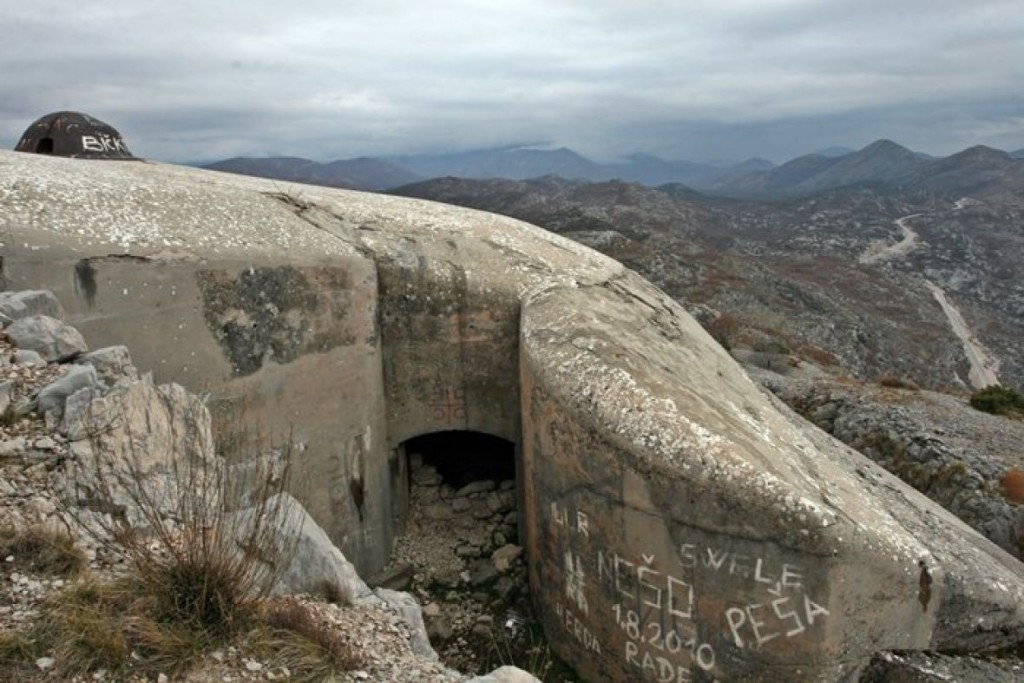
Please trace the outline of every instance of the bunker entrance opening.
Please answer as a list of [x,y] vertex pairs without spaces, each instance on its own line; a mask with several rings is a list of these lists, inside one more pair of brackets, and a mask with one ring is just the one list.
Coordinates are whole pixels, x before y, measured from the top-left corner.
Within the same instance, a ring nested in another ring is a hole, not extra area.
[[472,483],[492,481],[498,485],[502,482],[515,480],[515,447],[513,443],[504,439],[479,432],[459,431],[443,431],[416,437],[405,442],[405,452],[411,456],[419,453],[423,466],[432,467],[441,478],[440,483],[449,486],[457,491]]
[[494,643],[507,643],[511,650],[527,649],[540,633],[529,600],[527,569],[518,538],[518,522],[515,443],[500,438],[470,431],[443,431],[409,439],[399,449],[406,461],[408,488],[408,505],[403,532],[396,539],[388,577],[404,577],[395,587],[413,592],[424,606],[424,619],[431,642],[446,664],[465,672],[483,673],[500,665]]

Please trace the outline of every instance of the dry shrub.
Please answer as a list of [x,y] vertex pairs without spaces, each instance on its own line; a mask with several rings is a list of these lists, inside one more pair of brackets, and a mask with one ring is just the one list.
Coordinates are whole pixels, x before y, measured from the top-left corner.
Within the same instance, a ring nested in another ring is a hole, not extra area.
[[492,661],[487,664],[494,668],[501,666],[515,666],[528,672],[542,681],[546,681],[555,664],[549,644],[543,632],[533,628],[516,629],[502,628],[493,628],[490,633]]
[[[102,668],[115,671],[125,642],[137,656],[132,669],[174,671],[184,668],[200,653],[252,628],[260,600],[268,596],[294,554],[299,532],[287,523],[287,491],[291,469],[291,449],[264,449],[265,455],[233,467],[212,452],[207,409],[197,400],[175,401],[172,392],[157,392],[167,420],[147,418],[146,424],[158,423],[163,446],[172,451],[154,456],[151,433],[132,434],[131,425],[140,423],[136,416],[112,414],[107,404],[103,413],[84,417],[93,462],[79,476],[88,509],[70,505],[64,512],[98,542],[128,557],[132,572],[109,589],[119,596],[112,614],[103,609],[112,601],[92,588],[92,609],[105,624],[93,623],[63,603],[52,606],[42,621],[44,639],[56,649],[73,644],[65,673],[76,675]],[[98,634],[95,641],[81,642],[68,635],[76,628]],[[99,640],[100,630],[109,642]]]
[[1015,390],[997,385],[990,385],[973,393],[969,400],[971,406],[977,410],[1003,416],[1015,418],[1024,418],[1024,396]]
[[1024,471],[1017,469],[1009,469],[1000,480],[1000,484],[1004,497],[1009,501],[1016,504],[1024,504]]
[[915,382],[909,378],[892,374],[883,374],[876,379],[876,383],[884,387],[890,388],[903,389],[913,391],[920,391],[920,386]]
[[93,444],[88,496],[90,507],[101,510],[120,510],[124,513],[99,515],[82,526],[101,543],[112,544],[129,558],[140,590],[152,597],[155,617],[164,623],[184,623],[215,636],[224,636],[246,625],[258,601],[269,593],[292,556],[297,538],[282,538],[286,499],[278,494],[287,490],[290,472],[290,450],[281,450],[243,471],[231,468],[211,451],[206,407],[197,402],[172,404],[170,396],[160,393],[171,433],[166,442],[178,451],[162,457],[163,466],[154,468],[152,453],[139,452],[134,445],[143,441],[130,431],[128,418],[113,426],[90,419],[91,426],[117,430],[128,449],[104,447],[102,430],[89,434]]

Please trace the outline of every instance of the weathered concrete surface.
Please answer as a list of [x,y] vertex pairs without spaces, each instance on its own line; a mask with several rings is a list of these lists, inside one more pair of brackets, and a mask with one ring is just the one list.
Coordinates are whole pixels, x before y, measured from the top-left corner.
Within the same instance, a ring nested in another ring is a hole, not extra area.
[[[70,320],[94,347],[127,341],[140,370],[153,370],[158,382],[177,381],[194,390],[213,392],[211,407],[222,423],[241,426],[253,439],[292,440],[297,454],[296,494],[343,552],[364,572],[383,565],[390,551],[392,523],[376,298],[376,269],[373,260],[358,248],[300,219],[292,206],[262,191],[275,191],[273,184],[236,184],[231,177],[151,164],[102,164],[7,153],[0,155],[0,228],[18,238],[4,241],[4,278],[11,289],[31,281],[58,294]],[[356,501],[353,490],[377,491]]]
[[854,675],[870,653],[891,642],[898,649],[984,646],[1021,635],[1021,567],[1014,559],[858,454],[805,427],[758,390],[724,352],[666,296],[632,275],[598,286],[540,291],[525,302],[522,327],[524,462],[527,478],[532,589],[553,598],[545,605],[550,629],[578,642],[568,656],[592,681],[609,672],[612,680],[840,680]]
[[611,259],[517,221],[421,201],[275,183],[160,165],[105,165],[0,153],[0,219],[4,232],[4,275],[13,287],[52,288],[92,347],[127,342],[138,368],[213,394],[213,406],[296,444],[303,482],[294,493],[364,575],[381,567],[389,551],[405,472],[396,447],[410,437],[439,430],[472,429],[511,439],[520,445],[520,509],[534,595],[554,647],[592,681],[833,680],[852,678],[878,650],[996,646],[1020,640],[1024,618],[1022,565],[859,455],[809,427],[759,390],[677,304]]

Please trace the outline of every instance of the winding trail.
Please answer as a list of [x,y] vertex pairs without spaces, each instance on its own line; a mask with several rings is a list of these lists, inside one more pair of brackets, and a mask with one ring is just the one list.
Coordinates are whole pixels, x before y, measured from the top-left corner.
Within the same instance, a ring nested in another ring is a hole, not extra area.
[[[980,389],[993,384],[999,384],[998,373],[1001,362],[980,342],[966,322],[959,310],[949,301],[944,290],[933,282],[925,279],[925,284],[944,312],[955,335],[960,339],[970,367],[968,380],[973,389]],[[919,245],[920,237],[906,222],[919,217],[923,213],[917,213],[899,218],[895,222],[903,234],[902,240],[889,246],[883,246],[877,242],[873,244],[858,258],[858,262],[863,265],[873,264],[906,255]],[[981,203],[965,196],[955,203],[954,210],[959,210],[971,205]]]
[[990,385],[999,384],[998,374],[1000,363],[987,348],[982,345],[968,325],[957,308],[949,301],[943,289],[926,279],[925,284],[942,308],[955,334],[961,341],[970,366],[969,377],[969,383],[975,389],[980,389]]
[[890,259],[907,254],[917,246],[920,240],[919,235],[907,225],[906,221],[921,216],[921,212],[896,219],[895,223],[901,230],[903,234],[902,240],[895,244],[880,248],[877,243],[871,246],[858,258],[858,262],[866,265]]

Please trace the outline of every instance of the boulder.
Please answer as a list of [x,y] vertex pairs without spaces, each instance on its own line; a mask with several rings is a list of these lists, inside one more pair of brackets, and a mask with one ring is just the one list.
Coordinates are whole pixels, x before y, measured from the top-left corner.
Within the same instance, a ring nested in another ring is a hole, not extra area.
[[74,328],[58,319],[45,315],[35,315],[16,320],[6,330],[8,337],[14,345],[20,348],[37,351],[46,361],[62,361],[85,352],[88,348],[82,335]]
[[47,366],[47,362],[37,351],[26,349],[17,349],[14,354],[14,362],[19,365],[39,368]]
[[31,316],[43,315],[58,319],[64,319],[64,310],[58,299],[52,292],[44,290],[23,290],[25,291],[0,292],[0,315],[6,316],[12,321]]
[[54,413],[55,417],[59,419],[64,416],[66,401],[70,396],[81,390],[87,390],[91,396],[91,390],[99,386],[99,381],[95,369],[91,366],[71,365],[66,373],[40,390],[37,399],[37,409],[40,414]]
[[6,413],[11,404],[12,400],[13,384],[9,381],[2,381],[0,384],[0,414]]
[[512,544],[506,544],[493,552],[491,557],[493,565],[498,572],[506,572],[512,565],[522,554],[523,547]]
[[[140,495],[147,499],[149,508],[176,510],[181,492],[187,489],[191,498],[212,506],[219,505],[217,479],[220,475],[219,462],[214,456],[210,416],[201,400],[177,384],[155,386],[147,378],[116,385],[103,397],[88,386],[68,397],[59,430],[68,440],[75,457],[63,483],[65,496],[80,501],[95,501],[123,508],[129,522],[137,525],[146,523],[144,512],[137,504]],[[74,372],[95,374],[95,368],[89,365],[72,367]],[[197,487],[210,487],[208,492],[197,491]]]
[[[250,507],[233,514],[228,526],[238,531],[242,541],[251,527],[254,513],[261,510],[280,510],[280,540],[282,547],[265,554],[269,557],[290,556],[288,563],[280,572],[275,586],[272,591],[273,595],[320,594],[327,590],[338,593],[341,601],[350,604],[374,595],[358,575],[354,567],[331,541],[324,530],[309,516],[304,507],[288,493],[279,493],[264,506]],[[294,542],[294,552],[290,550]]]
[[121,378],[138,379],[138,371],[132,363],[127,346],[118,345],[99,349],[86,353],[75,361],[79,363],[92,365],[101,379],[111,386]]

